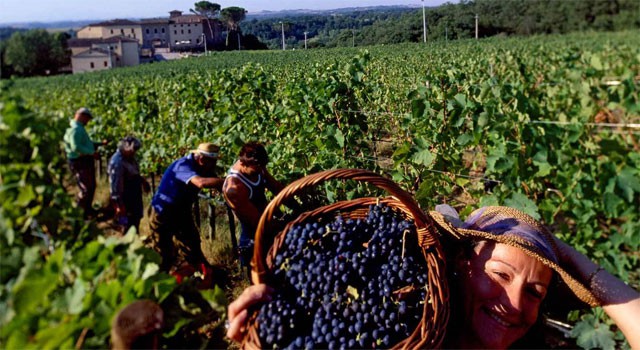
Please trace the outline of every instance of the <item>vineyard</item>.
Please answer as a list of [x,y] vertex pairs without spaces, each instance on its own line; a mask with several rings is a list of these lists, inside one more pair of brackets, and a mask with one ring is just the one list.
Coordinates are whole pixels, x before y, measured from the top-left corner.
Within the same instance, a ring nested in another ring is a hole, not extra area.
[[[0,348],[103,348],[108,342],[108,325],[116,310],[134,299],[147,298],[176,306],[175,325],[165,333],[169,346],[187,338],[205,339],[194,347],[224,345],[219,326],[223,320],[226,302],[223,290],[197,291],[158,271],[158,257],[144,247],[134,233],[119,239],[104,236],[94,224],[83,221],[64,187],[66,167],[60,141],[73,111],[80,106],[90,107],[95,117],[88,129],[94,139],[112,140],[104,154],[111,154],[120,138],[131,133],[143,140],[139,160],[143,174],[157,177],[173,161],[204,140],[222,146],[221,176],[245,141],[258,140],[267,143],[272,174],[285,183],[322,170],[338,168],[364,168],[386,175],[411,192],[425,211],[445,202],[467,213],[482,205],[511,205],[543,221],[554,233],[639,290],[640,282],[640,32],[628,32],[451,42],[425,45],[413,44],[341,49],[218,53],[203,57],[81,75],[2,82],[0,86],[0,278]],[[582,347],[610,348],[622,338],[600,309],[569,313],[566,322],[575,325],[571,334]],[[326,190],[330,200],[372,190],[346,183]],[[209,337],[199,338],[205,320],[214,321]]]

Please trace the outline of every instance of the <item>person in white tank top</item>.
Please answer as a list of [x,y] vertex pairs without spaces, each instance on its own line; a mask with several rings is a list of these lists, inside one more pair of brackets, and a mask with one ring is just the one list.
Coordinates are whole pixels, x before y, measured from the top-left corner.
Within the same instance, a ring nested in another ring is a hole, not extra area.
[[268,157],[265,147],[261,144],[256,142],[248,142],[241,149],[237,160],[229,170],[223,186],[223,192],[225,199],[240,222],[241,226],[241,233],[239,241],[239,248],[241,252],[241,261],[244,266],[248,266],[253,249],[253,240],[258,222],[268,203],[265,194],[266,188],[275,195],[281,191],[284,186],[272,176],[267,169]]

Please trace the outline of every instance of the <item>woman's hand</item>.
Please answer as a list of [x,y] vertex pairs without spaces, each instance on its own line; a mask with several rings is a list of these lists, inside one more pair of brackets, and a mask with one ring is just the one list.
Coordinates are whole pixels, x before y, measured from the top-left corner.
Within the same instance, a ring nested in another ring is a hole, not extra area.
[[241,341],[246,330],[246,323],[248,315],[248,309],[252,306],[261,303],[271,301],[274,290],[265,284],[258,284],[247,287],[238,298],[229,305],[228,310],[229,327],[227,331],[227,337],[236,341]]
[[640,294],[621,280],[611,274],[582,254],[570,246],[555,237],[560,256],[560,265],[581,277],[582,281],[600,301],[604,310],[607,314],[615,323],[625,336],[629,344],[632,349],[640,349],[640,314]]

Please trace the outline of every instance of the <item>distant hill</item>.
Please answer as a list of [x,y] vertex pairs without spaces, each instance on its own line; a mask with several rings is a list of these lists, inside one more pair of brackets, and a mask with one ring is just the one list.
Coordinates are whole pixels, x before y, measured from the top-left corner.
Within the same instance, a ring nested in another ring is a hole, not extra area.
[[27,29],[14,28],[8,27],[0,27],[0,41],[4,40],[10,37],[13,33],[19,31],[23,31]]
[[[276,11],[263,11],[251,13],[247,13],[247,19],[257,18],[258,19],[264,19],[274,17],[292,17],[306,15],[325,15],[345,13],[350,13],[358,11],[384,10],[395,9],[408,9],[415,6],[403,5],[396,5],[394,6],[381,6],[353,7],[334,9],[322,10],[300,9]],[[80,28],[92,23],[113,19],[114,18],[98,18],[91,20],[43,22],[27,22],[5,23],[0,23],[0,27],[7,27],[25,29],[56,29],[63,30]],[[140,18],[125,18],[132,20],[136,20]]]
[[62,30],[73,29],[77,29],[85,26],[89,24],[106,20],[104,19],[94,19],[96,20],[66,21],[44,22],[32,22],[10,23],[6,23],[0,24],[0,27],[7,27],[25,29],[58,29]]
[[410,9],[415,8],[418,6],[406,5],[395,5],[391,6],[377,6],[355,7],[351,7],[335,9],[321,10],[299,9],[276,11],[263,11],[252,13],[251,12],[247,13],[247,19],[263,19],[275,17],[290,17],[312,15],[328,15],[343,14],[364,11],[386,10],[403,9]]

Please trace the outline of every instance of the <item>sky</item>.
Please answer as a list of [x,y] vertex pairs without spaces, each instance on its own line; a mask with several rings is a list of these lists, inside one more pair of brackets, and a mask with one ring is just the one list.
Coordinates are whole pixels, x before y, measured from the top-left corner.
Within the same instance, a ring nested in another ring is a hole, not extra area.
[[[134,18],[167,17],[170,10],[181,10],[187,13],[197,0],[0,0],[0,23],[47,22],[70,20],[100,20],[120,18]],[[243,7],[250,13],[260,12],[265,10],[272,11],[287,9],[311,9],[315,10],[384,5],[405,5],[422,6],[422,0],[261,0],[240,0],[214,1],[208,0],[224,7],[235,6]],[[424,6],[435,6],[447,2],[446,0],[424,0]]]

